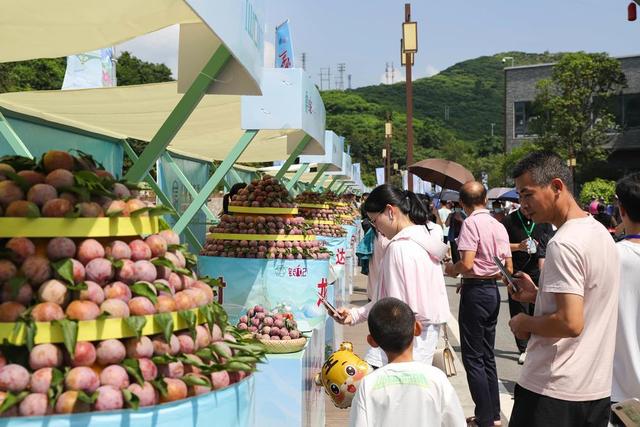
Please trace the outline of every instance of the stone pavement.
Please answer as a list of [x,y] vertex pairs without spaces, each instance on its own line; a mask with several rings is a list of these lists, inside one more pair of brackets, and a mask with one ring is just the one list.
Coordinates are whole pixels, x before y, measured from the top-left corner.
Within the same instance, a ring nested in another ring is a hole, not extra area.
[[[451,344],[456,351],[456,366],[458,373],[456,376],[449,378],[456,391],[466,416],[473,416],[474,405],[470,395],[466,379],[466,375],[460,359],[460,350],[457,329],[457,323],[452,315],[449,324],[449,337]],[[354,350],[361,358],[365,354],[368,346],[366,342],[366,337],[368,333],[366,322],[352,327],[344,326],[344,340],[352,342],[354,346]],[[329,397],[325,393],[326,427],[342,427],[348,425],[349,415],[349,409],[339,409],[334,406]],[[367,303],[366,288],[366,276],[357,273],[354,278],[354,292],[351,296],[351,304],[354,306],[361,306]],[[509,423],[503,412],[502,422],[505,426]],[[447,279],[447,283],[449,286],[454,279]]]

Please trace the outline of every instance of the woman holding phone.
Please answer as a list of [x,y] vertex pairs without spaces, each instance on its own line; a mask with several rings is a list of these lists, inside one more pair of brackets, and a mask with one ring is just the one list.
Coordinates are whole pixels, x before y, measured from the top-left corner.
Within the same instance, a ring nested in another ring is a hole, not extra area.
[[[449,307],[442,269],[440,263],[447,253],[447,246],[426,228],[427,216],[426,208],[413,192],[401,190],[389,184],[378,186],[372,191],[364,204],[364,210],[373,227],[389,240],[380,268],[380,272],[372,299],[367,305],[357,308],[338,308],[339,316],[333,316],[340,323],[354,325],[365,321],[374,303],[385,297],[395,297],[405,302],[412,308],[423,327],[423,333],[414,340],[414,360],[430,364],[438,342],[440,325],[446,321],[449,315]],[[365,358],[373,367],[380,367],[388,363],[385,353],[378,348],[371,348]]]

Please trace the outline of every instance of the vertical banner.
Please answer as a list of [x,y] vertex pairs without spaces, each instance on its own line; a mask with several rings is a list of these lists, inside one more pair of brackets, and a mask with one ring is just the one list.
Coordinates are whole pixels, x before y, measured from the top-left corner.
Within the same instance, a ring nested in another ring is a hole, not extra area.
[[289,25],[289,21],[287,20],[276,27],[276,52],[275,64],[276,68],[294,68],[294,56]]
[[114,48],[105,48],[97,50],[73,55],[67,57],[67,65],[63,83],[62,90],[75,89],[91,88],[112,87],[116,86],[116,69],[114,59]]
[[[169,165],[160,158],[157,162],[157,170],[158,182],[164,194],[168,196],[179,215],[183,213],[192,201],[191,195],[180,181]],[[210,164],[205,162],[184,158],[172,153],[174,161],[198,193],[208,180],[210,173]],[[200,209],[197,214],[188,226],[200,242],[204,243],[206,235],[206,217]],[[175,224],[176,219],[172,217],[166,216],[165,218],[171,227]],[[198,252],[197,248],[190,248],[194,253]]]
[[385,183],[385,172],[384,168],[376,168],[376,175],[377,185],[381,185]]

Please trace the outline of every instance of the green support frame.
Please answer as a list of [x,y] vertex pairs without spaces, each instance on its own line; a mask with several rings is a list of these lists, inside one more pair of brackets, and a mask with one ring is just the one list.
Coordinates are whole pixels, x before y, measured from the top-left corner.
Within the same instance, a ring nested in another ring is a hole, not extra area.
[[310,141],[312,139],[309,135],[305,135],[298,144],[297,146],[289,156],[285,162],[281,167],[275,176],[276,179],[281,179],[287,172],[289,168],[302,153],[307,145]]
[[[164,205],[171,208],[176,212],[173,216],[177,219],[179,219],[179,215],[168,197],[163,193],[161,188],[153,179],[150,174],[147,173],[143,180],[152,188],[156,195]],[[185,237],[189,243],[193,245],[195,248],[202,249],[202,244],[188,227],[185,231]],[[139,158],[126,140],[122,140],[121,143],[126,155],[134,162]]]
[[329,164],[323,164],[317,171],[317,173],[313,179],[309,184],[311,186],[317,185],[316,184],[317,182],[327,170],[329,168]]
[[7,141],[9,145],[15,153],[15,154],[33,159],[33,156],[17,134],[15,132],[7,120],[0,111],[0,135]]
[[284,187],[288,190],[291,191],[292,189],[299,180],[304,173],[308,169],[309,165],[308,163],[301,164],[298,170]]
[[[191,196],[193,198],[197,197],[198,194],[196,189],[192,185],[170,155],[169,152],[165,152],[162,156],[162,159],[167,162],[167,163],[174,173],[175,173],[179,180],[187,190]],[[212,213],[206,204],[205,204],[200,208],[206,216],[209,221],[213,222],[217,222],[217,216]]]
[[342,190],[346,183],[346,182],[343,181],[340,185],[334,192],[337,194],[341,194],[341,190]]
[[315,191],[319,191],[323,189],[323,185],[325,181],[329,178],[329,175],[324,175],[317,183],[313,188]]
[[334,184],[338,181],[339,177],[338,175],[335,175],[330,183],[326,189],[326,191],[330,191]]
[[247,130],[224,160],[209,179],[202,189],[183,213],[173,228],[176,233],[181,234],[200,208],[205,204],[209,196],[223,179],[257,134],[259,130]]
[[139,158],[130,169],[125,177],[128,181],[137,182],[141,181],[147,174],[155,162],[164,151],[197,106],[211,84],[227,63],[231,56],[230,52],[224,45],[220,45],[199,74],[147,146]]

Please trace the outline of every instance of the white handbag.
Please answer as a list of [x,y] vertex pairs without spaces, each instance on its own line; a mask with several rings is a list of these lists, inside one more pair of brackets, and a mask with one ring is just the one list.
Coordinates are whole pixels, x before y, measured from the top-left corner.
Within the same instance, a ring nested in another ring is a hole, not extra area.
[[444,345],[440,348],[436,348],[433,358],[432,365],[438,368],[444,372],[447,377],[455,376],[457,372],[455,365],[454,351],[450,344],[448,337],[447,326],[445,322],[441,328],[444,332]]

